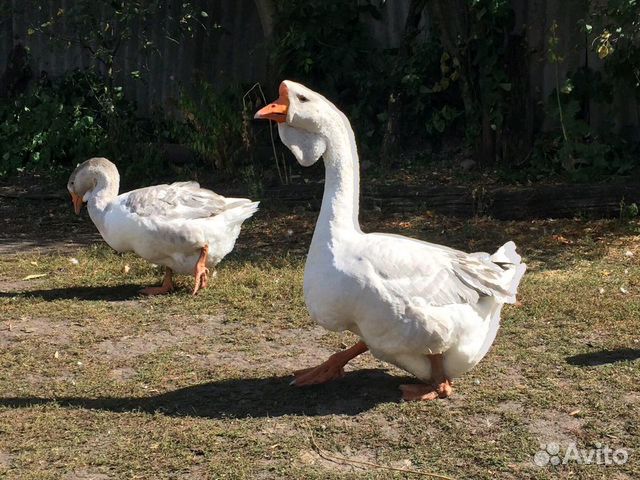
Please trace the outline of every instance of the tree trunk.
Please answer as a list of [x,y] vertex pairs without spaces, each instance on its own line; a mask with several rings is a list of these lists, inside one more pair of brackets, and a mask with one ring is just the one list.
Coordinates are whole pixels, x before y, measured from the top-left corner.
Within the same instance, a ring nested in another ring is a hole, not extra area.
[[506,111],[503,133],[501,140],[500,151],[501,160],[514,167],[524,164],[531,155],[534,141],[535,113],[535,99],[531,98],[529,75],[530,59],[525,38],[521,35],[509,35],[506,57],[506,68],[511,87],[511,93]]
[[[493,105],[488,103],[487,97],[495,92],[482,92],[480,85],[486,84],[481,68],[471,65],[468,49],[472,27],[468,1],[460,0],[451,1],[439,0],[431,0],[428,4],[429,12],[438,24],[441,43],[451,55],[457,57],[460,63],[460,82],[467,127],[479,129],[474,146],[474,154],[478,162],[485,165],[490,165],[500,158],[514,165],[522,164],[529,158],[532,149],[535,124],[536,101],[532,98],[529,79],[530,75],[530,56],[528,50],[525,31],[510,31],[505,32],[505,43],[504,66],[509,82],[510,92],[506,101],[498,104],[503,110],[504,117],[502,126],[493,124]],[[526,11],[526,5],[522,5],[516,0],[512,0],[510,7],[515,11]]]
[[[398,143],[400,132],[402,109],[403,104],[402,91],[398,85],[395,90],[389,94],[387,108],[387,120],[383,138],[381,154],[384,162],[387,162],[392,155]],[[412,54],[416,39],[420,32],[420,23],[427,0],[411,0],[405,25],[403,37],[396,62],[396,69],[402,69],[408,59]],[[400,79],[399,77],[396,82],[399,83]]]
[[0,98],[11,98],[26,91],[29,82],[33,76],[31,68],[29,64],[29,55],[27,50],[22,44],[16,44],[9,53],[8,60],[5,71],[0,78]]
[[490,109],[488,105],[483,105],[481,123],[481,135],[479,140],[479,144],[477,148],[476,157],[481,165],[490,165],[495,162],[496,154],[496,131],[492,125]]
[[254,0],[257,8],[265,39],[268,40],[271,38],[273,31],[273,20],[275,8],[272,0]]
[[[464,106],[467,125],[478,124],[479,104],[473,83],[474,74],[472,66],[463,47],[469,36],[469,14],[468,5],[465,0],[456,0],[452,1],[442,0],[430,0],[427,4],[428,12],[437,25],[440,41],[445,51],[460,62],[460,78],[461,94]],[[483,150],[477,147],[483,143],[479,142],[476,147],[476,153]]]

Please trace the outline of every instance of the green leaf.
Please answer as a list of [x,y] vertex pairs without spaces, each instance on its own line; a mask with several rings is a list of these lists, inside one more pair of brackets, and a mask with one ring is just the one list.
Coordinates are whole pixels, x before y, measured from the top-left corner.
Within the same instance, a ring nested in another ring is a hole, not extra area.
[[443,133],[446,127],[444,119],[439,115],[435,115],[432,120],[433,126],[439,133]]
[[563,86],[561,87],[560,91],[565,94],[570,94],[573,90],[573,84],[571,80],[572,79],[567,79]]

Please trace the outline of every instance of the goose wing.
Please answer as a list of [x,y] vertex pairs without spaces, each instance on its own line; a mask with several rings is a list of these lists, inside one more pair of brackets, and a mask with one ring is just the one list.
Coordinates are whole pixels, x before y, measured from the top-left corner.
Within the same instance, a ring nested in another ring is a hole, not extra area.
[[410,299],[418,299],[432,306],[440,306],[454,304],[476,304],[481,297],[493,296],[503,301],[510,301],[514,294],[509,288],[510,282],[505,274],[508,267],[493,261],[489,254],[483,253],[469,254],[449,248],[396,235],[374,234],[368,236],[368,245],[361,256],[362,261],[366,262],[368,271],[374,274],[378,287],[390,295]]
[[176,183],[153,186],[132,191],[128,194],[123,206],[130,212],[140,216],[147,217],[154,216],[168,218],[193,219],[210,217],[218,214],[225,210],[229,205],[228,199],[209,190],[201,188],[197,182],[176,182]]

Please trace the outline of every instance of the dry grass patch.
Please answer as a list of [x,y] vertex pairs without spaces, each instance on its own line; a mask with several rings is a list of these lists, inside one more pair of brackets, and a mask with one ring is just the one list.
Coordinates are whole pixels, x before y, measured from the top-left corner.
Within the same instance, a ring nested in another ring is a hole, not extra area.
[[[640,403],[637,391],[640,383],[640,250],[637,224],[579,220],[522,222],[460,221],[427,214],[420,216],[364,214],[364,229],[396,232],[469,250],[491,250],[513,237],[531,268],[520,289],[522,306],[505,308],[502,327],[490,353],[476,369],[458,380],[452,399],[422,404],[399,403],[398,385],[408,380],[402,372],[365,355],[354,362],[345,378],[332,384],[301,390],[288,386],[292,369],[310,366],[353,341],[352,335],[326,332],[310,322],[302,300],[303,263],[316,214],[263,211],[243,229],[236,251],[221,264],[211,287],[194,299],[189,294],[190,278],[180,279],[176,293],[158,298],[139,298],[137,289],[160,282],[161,271],[131,255],[117,255],[100,242],[86,246],[18,248],[0,258],[0,477],[14,479],[403,478],[401,473],[328,461],[319,451],[369,463],[441,473],[458,479],[640,478]],[[629,462],[622,466],[571,465],[539,468],[531,462],[541,443],[552,441],[591,449],[599,443],[630,451]],[[37,244],[40,231],[21,227],[30,245]],[[32,274],[45,276],[23,281]]]

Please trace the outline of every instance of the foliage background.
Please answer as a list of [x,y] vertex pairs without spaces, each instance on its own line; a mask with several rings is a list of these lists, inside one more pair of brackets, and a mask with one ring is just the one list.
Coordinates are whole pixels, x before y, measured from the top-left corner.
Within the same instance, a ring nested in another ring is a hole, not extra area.
[[640,154],[640,9],[636,0],[544,2],[541,8],[519,0],[424,0],[340,2],[336,0],[94,2],[79,0],[70,7],[57,0],[42,2],[4,0],[0,44],[11,47],[0,83],[0,175],[7,176],[31,170],[65,173],[76,163],[96,154],[112,157],[118,163],[127,183],[135,184],[163,178],[193,177],[241,184],[255,192],[270,186],[299,181],[302,175],[319,175],[319,171],[304,172],[287,160],[288,153],[276,142],[272,146],[269,126],[251,124],[251,112],[274,94],[280,78],[292,78],[323,92],[348,114],[354,125],[365,165],[382,178],[400,170],[447,169],[497,172],[502,181],[521,182],[556,180],[596,181],[637,176]]

